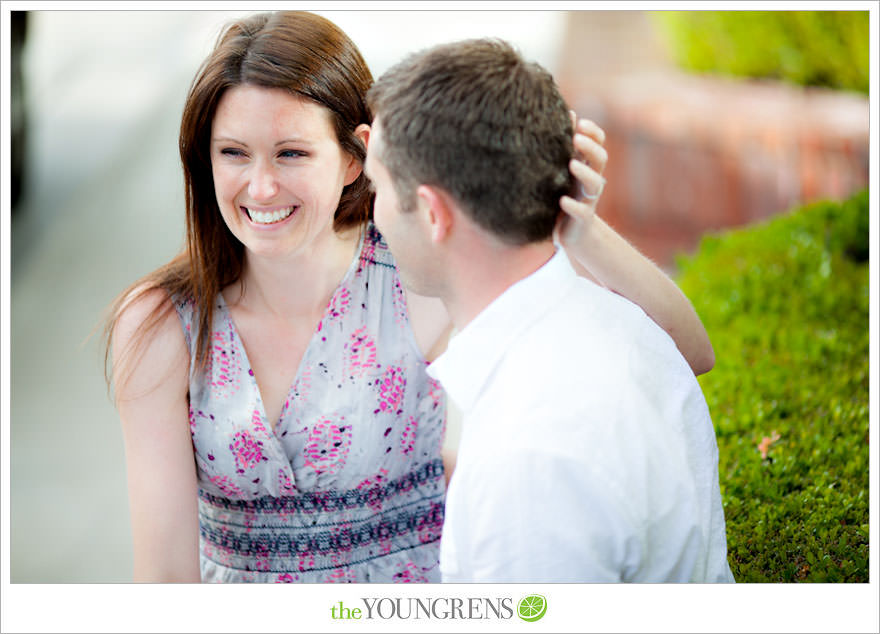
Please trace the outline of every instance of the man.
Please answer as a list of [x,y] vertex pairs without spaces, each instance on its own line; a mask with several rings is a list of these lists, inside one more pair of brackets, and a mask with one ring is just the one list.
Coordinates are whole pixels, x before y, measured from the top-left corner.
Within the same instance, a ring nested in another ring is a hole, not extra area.
[[441,298],[459,332],[429,369],[464,413],[457,466],[448,493],[440,556],[444,582],[593,582],[730,581],[714,431],[698,382],[669,336],[635,305],[576,274],[564,250],[556,248],[553,238],[561,199],[571,190],[572,121],[551,76],[538,65],[524,62],[511,47],[499,41],[477,40],[440,46],[404,60],[381,77],[368,94],[374,118],[365,168],[376,190],[374,216],[411,291]]

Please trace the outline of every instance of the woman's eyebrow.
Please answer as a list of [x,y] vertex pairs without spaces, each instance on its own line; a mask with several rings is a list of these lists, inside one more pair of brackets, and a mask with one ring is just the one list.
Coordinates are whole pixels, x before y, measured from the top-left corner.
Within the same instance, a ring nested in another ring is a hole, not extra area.
[[291,137],[280,141],[275,144],[277,146],[289,143],[294,143],[311,145],[312,143],[311,141],[305,138],[299,137]]
[[231,137],[227,137],[223,136],[224,137],[216,137],[212,138],[212,142],[231,142],[247,147],[247,144],[241,141]]
[[[277,142],[275,147],[289,143],[312,144],[312,142],[307,139],[299,137],[290,137]],[[213,137],[211,142],[232,142],[243,146],[248,147],[246,143],[232,137],[225,136]]]
[[[244,147],[248,147],[248,144],[233,137],[227,136],[218,136],[211,139],[211,143],[235,143]],[[300,137],[291,137],[278,141],[275,145],[275,147],[289,143],[298,143],[304,145],[313,145],[313,143],[307,139]]]

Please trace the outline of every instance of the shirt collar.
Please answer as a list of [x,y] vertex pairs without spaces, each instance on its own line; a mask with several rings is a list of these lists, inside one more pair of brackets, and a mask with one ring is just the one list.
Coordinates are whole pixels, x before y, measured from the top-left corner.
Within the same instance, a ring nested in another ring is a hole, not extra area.
[[428,374],[440,382],[448,394],[462,411],[466,412],[474,406],[491,374],[517,336],[556,304],[577,277],[563,249],[557,248],[556,254],[538,270],[515,283],[494,300],[457,334],[450,341],[446,351],[427,367]]

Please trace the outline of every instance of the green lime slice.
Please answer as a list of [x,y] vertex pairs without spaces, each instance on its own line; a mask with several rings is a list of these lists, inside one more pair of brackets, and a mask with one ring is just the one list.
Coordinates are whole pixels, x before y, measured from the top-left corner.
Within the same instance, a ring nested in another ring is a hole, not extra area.
[[538,595],[530,595],[523,598],[518,605],[518,615],[524,621],[529,622],[533,622],[542,618],[546,612],[547,604],[545,597]]

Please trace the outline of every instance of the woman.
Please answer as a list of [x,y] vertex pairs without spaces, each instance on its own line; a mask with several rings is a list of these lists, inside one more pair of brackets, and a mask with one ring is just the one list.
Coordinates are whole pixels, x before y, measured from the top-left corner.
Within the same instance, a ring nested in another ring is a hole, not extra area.
[[[356,47],[334,24],[310,13],[255,14],[229,25],[195,78],[184,108],[180,139],[186,191],[187,251],[124,292],[113,307],[107,333],[112,339],[112,374],[126,447],[136,581],[435,581],[445,485],[441,450],[445,421],[445,398],[423,368],[444,346],[451,327],[439,301],[404,292],[393,259],[370,219],[370,192],[361,168],[370,117],[364,98],[372,78]],[[602,283],[638,301],[674,336],[688,359],[705,359],[712,349],[696,316],[676,286],[592,216],[595,201],[565,201],[572,218],[561,225],[560,239]],[[574,172],[586,188],[594,188],[606,159],[600,145],[585,126],[576,144],[596,170],[579,163]],[[634,269],[615,277],[602,274],[622,260]],[[660,300],[641,292],[662,279]]]

